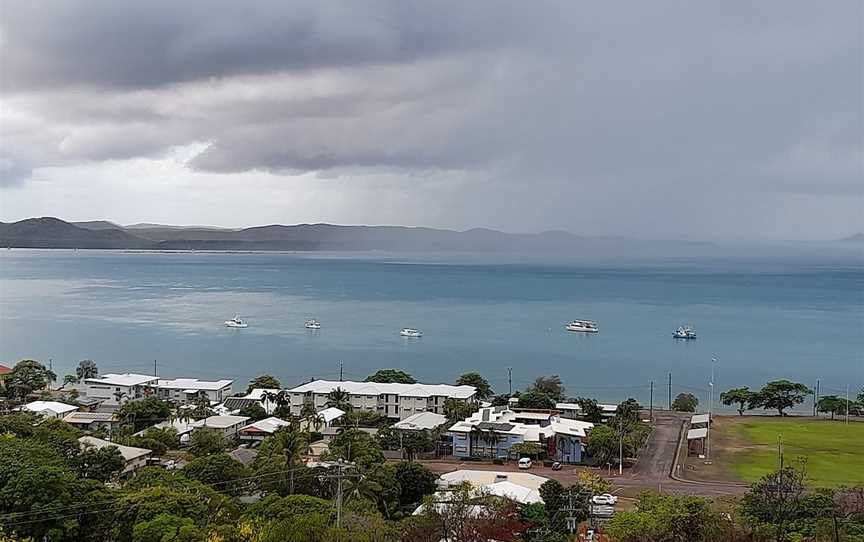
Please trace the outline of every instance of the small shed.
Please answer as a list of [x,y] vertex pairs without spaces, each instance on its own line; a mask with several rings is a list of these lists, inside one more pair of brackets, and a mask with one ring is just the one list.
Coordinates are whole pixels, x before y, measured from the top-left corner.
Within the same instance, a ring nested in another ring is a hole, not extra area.
[[688,456],[695,455],[704,454],[705,450],[705,443],[708,433],[708,428],[706,427],[701,428],[689,429],[687,435]]
[[707,428],[709,424],[710,418],[708,412],[703,414],[696,414],[691,417],[690,424],[690,428],[701,428],[703,427]]

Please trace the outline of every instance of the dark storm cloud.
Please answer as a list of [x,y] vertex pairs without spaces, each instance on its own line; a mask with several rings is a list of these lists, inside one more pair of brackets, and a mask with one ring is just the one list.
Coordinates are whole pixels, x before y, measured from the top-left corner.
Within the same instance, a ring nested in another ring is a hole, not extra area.
[[[292,173],[312,171],[347,177],[370,170],[441,173],[509,187],[499,192],[482,188],[492,206],[523,191],[573,203],[592,190],[592,211],[617,213],[625,197],[657,199],[656,209],[680,192],[705,196],[691,203],[696,215],[721,193],[727,206],[758,200],[766,207],[783,205],[765,194],[852,194],[861,181],[862,125],[861,29],[862,3],[847,0],[818,5],[806,2],[700,3],[674,1],[645,3],[393,2],[4,2],[2,16],[2,89],[7,107],[23,117],[13,135],[4,135],[0,171],[18,180],[37,167],[157,155],[175,146],[199,143],[205,149],[188,166],[206,172],[233,173],[254,170]],[[566,228],[566,207],[552,225]]]

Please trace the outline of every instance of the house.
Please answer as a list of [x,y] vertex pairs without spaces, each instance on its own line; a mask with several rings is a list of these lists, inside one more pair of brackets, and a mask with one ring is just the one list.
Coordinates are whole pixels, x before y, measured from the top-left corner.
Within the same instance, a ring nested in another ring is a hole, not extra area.
[[315,380],[286,391],[290,397],[290,409],[292,415],[299,416],[305,404],[311,403],[318,412],[328,407],[328,394],[338,388],[348,393],[348,402],[354,410],[364,410],[379,413],[391,419],[405,419],[419,412],[428,412],[443,413],[445,401],[450,398],[474,402],[476,398],[476,389],[472,386],[456,386],[444,384],[411,384]]
[[420,412],[393,424],[393,428],[402,431],[411,431],[432,430],[442,425],[447,422],[447,417],[443,415],[432,412]]
[[102,399],[105,405],[119,404],[128,400],[144,398],[147,390],[152,390],[155,383],[159,379],[155,376],[130,373],[117,374],[109,373],[100,377],[86,378],[80,386],[81,393],[88,397]]
[[146,466],[147,460],[151,455],[152,451],[148,449],[125,446],[113,443],[109,441],[90,436],[82,436],[78,440],[82,447],[92,446],[98,449],[111,446],[116,447],[124,459],[125,465],[120,475],[129,475],[139,468]]
[[317,432],[324,428],[333,427],[333,423],[345,414],[343,410],[333,407],[329,407],[317,413],[319,419],[315,420],[305,419],[301,420],[300,425],[301,429]]
[[89,431],[104,430],[110,433],[119,427],[120,422],[116,417],[114,413],[104,412],[77,411],[68,413],[64,416],[63,421],[80,429]]
[[12,369],[9,367],[4,365],[0,365],[0,379],[4,375],[8,374],[12,372]]
[[268,415],[273,413],[277,405],[268,396],[277,394],[282,390],[276,389],[265,389],[257,388],[252,390],[247,394],[243,396],[228,397],[224,399],[223,405],[227,411],[235,412],[251,404],[259,404],[265,411]]
[[[575,419],[584,415],[580,406],[576,403],[556,403],[555,409],[561,412],[561,417],[571,419]],[[618,405],[614,404],[598,404],[604,421],[613,417],[617,411]]]
[[503,472],[464,469],[441,474],[436,483],[439,489],[451,489],[467,483],[476,488],[488,486],[502,482],[509,482],[529,490],[538,491],[541,485],[550,479],[532,473],[519,471],[513,472]]
[[566,463],[579,463],[582,459],[583,446],[588,434],[593,427],[592,423],[563,418],[553,412],[547,412],[541,416],[530,415],[526,420],[532,423],[525,423],[526,414],[513,411],[505,407],[484,408],[462,421],[456,423],[447,430],[453,438],[453,455],[459,458],[481,457],[494,458],[509,458],[512,445],[522,443],[536,443],[552,459]]
[[249,441],[263,440],[274,433],[281,427],[291,426],[291,422],[286,421],[275,417],[270,417],[252,423],[241,428],[238,433],[239,439]]
[[195,428],[193,425],[194,421],[186,419],[174,418],[176,419],[167,420],[163,421],[136,433],[135,436],[143,436],[148,429],[160,429],[171,428],[175,430],[180,440],[181,445],[188,442],[189,436]]
[[79,407],[59,402],[51,401],[40,401],[31,402],[19,408],[19,410],[33,412],[47,417],[56,418],[61,418],[66,414],[78,410]]
[[177,379],[158,379],[154,385],[157,397],[164,400],[182,404],[191,403],[204,399],[212,403],[220,403],[231,395],[233,380],[226,380],[208,381],[191,378],[179,378]]
[[227,438],[236,438],[241,427],[243,427],[250,418],[249,417],[229,415],[217,415],[193,422],[191,425],[194,431],[203,427],[220,430]]
[[[321,434],[323,438],[323,443],[329,443],[339,435],[345,428],[339,427],[334,427],[326,427],[322,429]],[[371,436],[375,436],[379,430],[377,428],[357,427],[356,429],[363,432],[367,433]]]

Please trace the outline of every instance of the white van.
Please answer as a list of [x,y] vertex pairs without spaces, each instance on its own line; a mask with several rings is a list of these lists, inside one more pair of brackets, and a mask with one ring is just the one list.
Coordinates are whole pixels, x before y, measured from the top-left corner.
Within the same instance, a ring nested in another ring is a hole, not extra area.
[[530,469],[532,466],[532,460],[529,458],[525,457],[518,459],[518,468],[521,469]]

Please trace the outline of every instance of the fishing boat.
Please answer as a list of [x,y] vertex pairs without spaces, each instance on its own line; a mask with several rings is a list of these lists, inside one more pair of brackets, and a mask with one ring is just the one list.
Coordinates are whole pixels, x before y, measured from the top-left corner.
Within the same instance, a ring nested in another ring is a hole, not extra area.
[[404,337],[422,337],[422,331],[412,328],[404,328],[400,330],[400,335]]
[[677,330],[673,333],[673,337],[677,339],[683,339],[687,340],[692,339],[696,339],[697,337],[695,330],[690,326],[679,326]]
[[226,327],[237,328],[247,328],[249,324],[242,320],[239,316],[235,315],[234,317],[230,319],[225,321],[224,323]]
[[565,325],[565,329],[571,332],[575,332],[598,333],[599,329],[596,322],[588,320],[575,320]]

